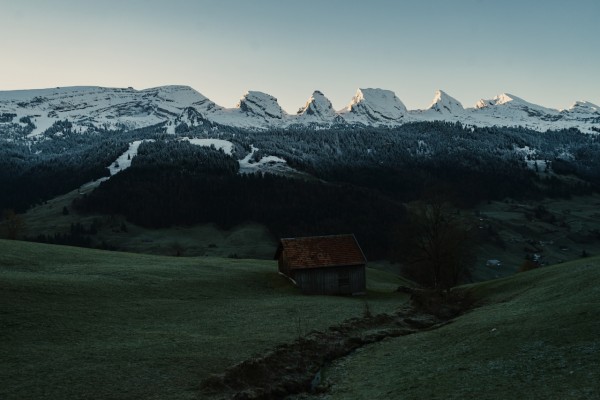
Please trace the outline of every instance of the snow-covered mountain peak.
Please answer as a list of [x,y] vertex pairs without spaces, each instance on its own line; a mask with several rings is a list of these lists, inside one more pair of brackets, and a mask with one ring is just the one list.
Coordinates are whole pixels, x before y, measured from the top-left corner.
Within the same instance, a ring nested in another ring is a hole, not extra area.
[[369,124],[381,124],[386,125],[403,119],[407,113],[407,109],[400,99],[392,91],[388,90],[373,88],[367,88],[363,89],[358,89],[351,101],[340,113],[350,122],[359,122]]
[[524,100],[518,97],[508,93],[502,93],[502,94],[495,96],[493,100],[495,101],[495,105],[499,105],[506,104],[512,102],[514,103],[512,104],[521,103],[526,103]]
[[545,107],[540,106],[529,102],[519,97],[512,94],[507,93],[503,93],[496,96],[492,99],[484,100],[486,99],[479,100],[475,107],[476,108],[483,108],[491,106],[497,106],[508,105],[514,107],[523,107],[523,106],[541,109],[548,110],[552,110]]
[[596,125],[600,125],[600,107],[590,102],[584,101],[576,101],[569,109],[563,110],[560,113],[564,118],[572,121],[585,122]]
[[438,89],[435,93],[433,100],[431,104],[427,109],[444,114],[458,114],[464,112],[464,108],[460,102],[443,91]]
[[476,103],[475,108],[478,109],[482,109],[487,107],[500,105],[507,104],[513,102],[513,104],[526,102],[519,97],[506,93],[501,94],[496,96],[492,99],[481,99]]
[[236,107],[247,114],[257,116],[266,119],[281,119],[284,117],[285,113],[278,103],[276,98],[268,94],[257,91],[247,91],[237,104]]
[[558,114],[558,111],[535,104],[529,102],[517,96],[507,93],[503,93],[490,100],[480,100],[476,105],[475,109],[496,108],[503,108],[508,107],[512,109],[524,111],[531,114],[529,116],[535,115],[539,116],[542,114],[553,115]]
[[599,106],[587,101],[576,101],[567,111],[571,112],[588,113],[595,113],[600,114],[600,106]]
[[490,100],[480,100],[476,105],[472,115],[475,124],[482,125],[519,126],[542,130],[570,126],[561,122],[565,117],[557,110],[548,108],[535,104],[529,102],[517,96],[507,93],[503,93]]
[[316,90],[307,101],[305,105],[297,111],[298,116],[313,116],[316,118],[326,119],[330,119],[335,118],[336,114],[329,99],[320,91]]

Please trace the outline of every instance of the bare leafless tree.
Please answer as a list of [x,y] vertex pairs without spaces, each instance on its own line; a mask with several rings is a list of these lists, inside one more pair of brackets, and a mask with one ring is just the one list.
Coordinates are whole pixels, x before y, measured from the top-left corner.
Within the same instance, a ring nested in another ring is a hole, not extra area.
[[422,285],[438,289],[446,289],[456,285],[468,276],[474,261],[475,238],[473,226],[447,203],[440,201],[427,202],[410,207],[408,222],[401,233],[400,257],[404,262],[404,270],[407,275]]
[[2,216],[2,225],[4,225],[4,229],[7,239],[16,240],[20,236],[24,229],[25,225],[23,219],[20,215],[16,214],[14,210],[8,209],[3,211]]

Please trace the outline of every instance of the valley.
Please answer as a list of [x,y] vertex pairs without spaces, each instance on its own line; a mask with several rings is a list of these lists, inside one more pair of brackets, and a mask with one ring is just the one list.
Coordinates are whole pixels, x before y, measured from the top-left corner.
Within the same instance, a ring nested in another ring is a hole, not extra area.
[[426,1],[350,0],[258,1],[158,0],[52,1],[2,1],[0,83],[0,400],[600,400],[600,55],[596,43],[600,1]]
[[[479,281],[509,276],[517,273],[527,257],[538,257],[541,265],[546,266],[580,259],[584,256],[600,255],[600,218],[598,211],[600,195],[574,197],[570,199],[549,199],[523,202],[509,201],[493,201],[463,212],[468,213],[475,224],[478,232],[477,262],[472,272],[472,279]],[[210,224],[151,229],[139,226],[118,215],[82,214],[72,208],[73,200],[84,195],[78,189],[59,196],[31,209],[23,215],[24,227],[23,235],[33,239],[41,235],[49,237],[70,235],[75,224],[87,228],[96,226],[96,233],[86,235],[90,240],[89,247],[104,247],[120,251],[169,256],[202,256],[232,258],[272,259],[278,239],[263,225],[249,222],[226,229]],[[374,267],[398,273],[401,269],[399,264],[380,259],[372,259]],[[499,260],[501,265],[487,265],[487,260]],[[66,207],[68,214],[62,213]]]
[[[378,398],[495,397],[491,385],[504,397],[512,390],[525,396],[533,389],[544,398],[592,398],[596,394],[598,297],[595,285],[600,253],[600,142],[597,107],[584,102],[562,111],[546,109],[507,94],[468,109],[440,90],[428,110],[408,110],[391,90],[360,89],[345,110],[334,111],[328,99],[317,90],[296,116],[285,114],[273,96],[250,91],[234,109],[223,109],[190,88],[174,86],[143,90],[82,87],[0,94],[0,210],[0,236],[13,240],[0,240],[0,268],[2,380],[12,383],[0,390],[2,399],[151,398],[268,398],[272,392],[299,398]],[[469,268],[450,293],[469,299],[461,313],[439,318],[432,310],[421,310],[413,295],[420,285],[405,278],[411,262],[402,250],[415,210],[437,203],[447,207],[448,217],[468,230]],[[278,272],[273,258],[279,238],[338,234],[354,233],[367,260],[366,296],[305,296]],[[290,370],[289,375],[242,378],[249,365]],[[543,379],[534,382],[532,371],[542,371]],[[428,382],[438,379],[440,387],[433,392]],[[365,376],[372,384],[357,387]]]

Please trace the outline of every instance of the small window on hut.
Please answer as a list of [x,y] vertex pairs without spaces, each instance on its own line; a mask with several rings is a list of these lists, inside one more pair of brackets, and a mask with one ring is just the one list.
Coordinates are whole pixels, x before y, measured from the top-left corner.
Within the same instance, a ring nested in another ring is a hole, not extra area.
[[350,284],[350,282],[349,271],[345,270],[342,270],[338,272],[338,286],[340,287],[345,286],[349,286]]

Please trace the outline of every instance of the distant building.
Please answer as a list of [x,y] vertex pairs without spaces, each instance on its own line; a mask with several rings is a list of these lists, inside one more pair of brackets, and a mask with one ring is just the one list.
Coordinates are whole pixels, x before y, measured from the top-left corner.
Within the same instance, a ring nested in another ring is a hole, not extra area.
[[288,238],[282,238],[274,257],[278,262],[279,272],[289,278],[306,294],[350,294],[354,295],[366,293],[366,277],[365,273],[366,259],[354,235],[340,235]]
[[488,267],[501,267],[502,264],[500,260],[494,259],[489,259],[491,260],[487,260],[486,265]]

